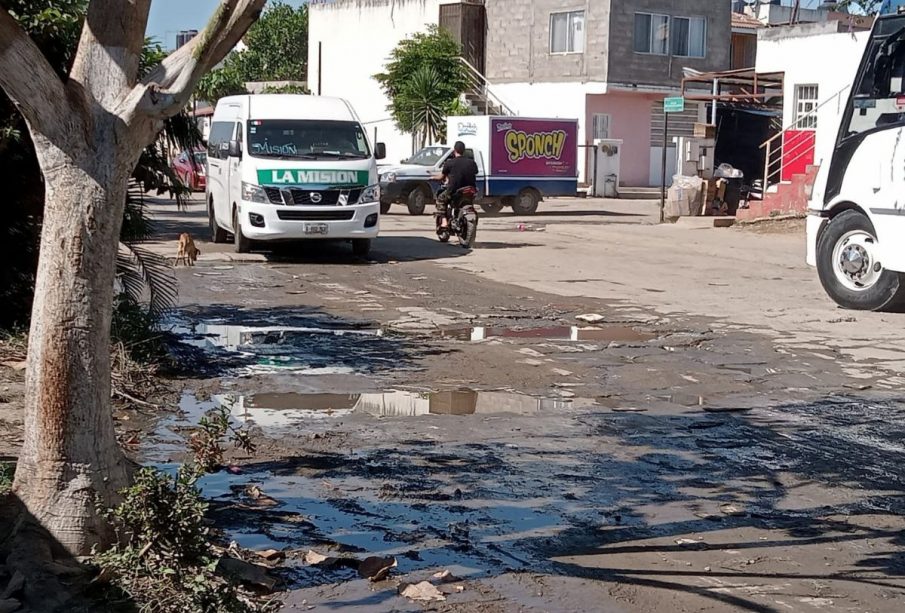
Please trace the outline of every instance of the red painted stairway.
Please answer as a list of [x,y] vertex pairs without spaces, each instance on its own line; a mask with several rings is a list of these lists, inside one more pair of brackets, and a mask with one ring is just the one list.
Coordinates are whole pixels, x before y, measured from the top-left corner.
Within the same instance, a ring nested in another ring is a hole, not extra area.
[[797,173],[792,175],[789,181],[776,184],[764,196],[762,200],[750,199],[748,209],[739,208],[736,214],[736,220],[749,220],[773,217],[783,215],[802,215],[806,214],[808,204],[816,177],[818,169],[817,165],[808,165],[803,173]]

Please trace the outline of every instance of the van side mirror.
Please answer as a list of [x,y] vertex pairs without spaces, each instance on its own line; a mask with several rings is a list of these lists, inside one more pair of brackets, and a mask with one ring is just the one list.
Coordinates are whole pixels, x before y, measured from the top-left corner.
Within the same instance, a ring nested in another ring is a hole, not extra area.
[[228,157],[235,158],[242,158],[242,152],[240,144],[237,140],[230,140],[228,146]]
[[375,159],[381,160],[386,158],[386,147],[385,143],[377,143],[375,149]]

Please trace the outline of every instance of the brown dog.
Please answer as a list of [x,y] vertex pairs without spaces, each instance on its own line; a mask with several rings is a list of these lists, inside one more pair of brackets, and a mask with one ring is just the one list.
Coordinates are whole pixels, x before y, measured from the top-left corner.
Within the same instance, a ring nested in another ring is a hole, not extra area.
[[175,263],[178,264],[181,260],[183,264],[193,267],[198,256],[201,252],[196,246],[191,236],[187,233],[183,233],[179,236],[177,253]]

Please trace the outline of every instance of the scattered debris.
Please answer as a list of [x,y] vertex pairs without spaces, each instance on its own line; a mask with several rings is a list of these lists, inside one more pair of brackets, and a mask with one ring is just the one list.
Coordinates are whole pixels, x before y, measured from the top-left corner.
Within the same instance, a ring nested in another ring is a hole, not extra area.
[[400,594],[405,597],[411,600],[423,602],[446,601],[446,596],[440,590],[428,581],[423,581],[419,583],[401,586]]
[[396,558],[391,556],[387,557],[372,556],[361,561],[358,571],[360,576],[368,579],[373,582],[381,581],[387,578],[391,569],[397,567],[397,562]]
[[727,504],[720,505],[720,511],[726,515],[733,516],[743,516],[747,514],[744,511],[733,504]]
[[313,550],[309,550],[304,557],[304,561],[308,564],[314,566],[325,565],[323,564],[334,558],[323,555]]
[[461,582],[462,579],[452,574],[452,572],[447,569],[436,573],[431,577],[440,583],[454,583]]
[[282,551],[274,549],[269,549],[261,551],[254,552],[260,557],[266,560],[271,561],[279,561],[285,557],[285,553]]
[[689,548],[698,549],[707,549],[707,544],[702,541],[694,539],[685,538],[675,539],[677,545]]
[[589,313],[591,314],[582,314],[575,317],[575,319],[581,321],[589,323],[598,323],[604,321],[605,317],[599,314]]
[[247,584],[258,586],[266,589],[272,591],[276,585],[276,579],[270,576],[266,567],[254,564],[230,557],[221,557],[217,567],[218,571],[234,580]]

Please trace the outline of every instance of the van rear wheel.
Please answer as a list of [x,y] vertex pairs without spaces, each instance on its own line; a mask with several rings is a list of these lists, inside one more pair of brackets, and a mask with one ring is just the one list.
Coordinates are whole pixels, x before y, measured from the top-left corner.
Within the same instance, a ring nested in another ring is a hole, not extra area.
[[898,310],[905,306],[905,275],[897,272],[884,269],[880,260],[876,232],[870,220],[863,214],[853,209],[841,213],[828,222],[817,243],[817,266],[819,278],[825,291],[838,304],[846,309],[878,311]]

